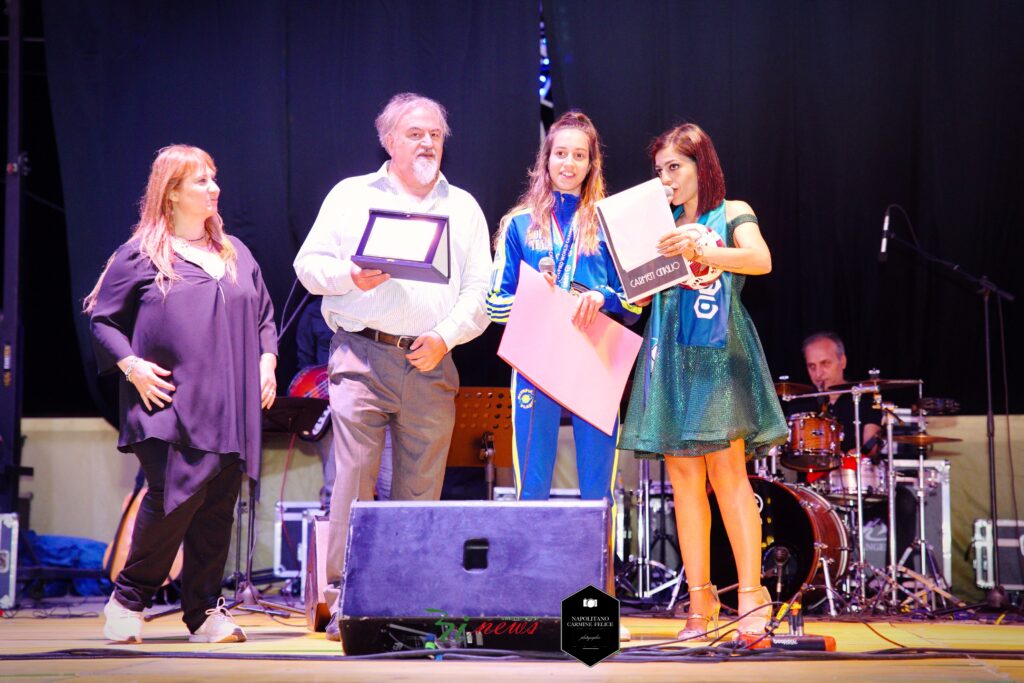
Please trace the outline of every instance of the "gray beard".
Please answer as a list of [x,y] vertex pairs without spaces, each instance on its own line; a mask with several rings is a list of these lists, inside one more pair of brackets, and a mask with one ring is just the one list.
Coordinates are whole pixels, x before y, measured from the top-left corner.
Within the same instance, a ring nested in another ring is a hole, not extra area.
[[428,185],[432,183],[436,180],[438,174],[439,168],[436,158],[429,158],[419,157],[414,160],[413,167],[413,172],[417,181],[423,185]]

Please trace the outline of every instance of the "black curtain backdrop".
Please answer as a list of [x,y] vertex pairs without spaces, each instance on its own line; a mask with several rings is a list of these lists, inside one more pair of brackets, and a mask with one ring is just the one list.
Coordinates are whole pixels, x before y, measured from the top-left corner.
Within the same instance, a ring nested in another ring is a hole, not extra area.
[[[811,3],[548,0],[544,5],[557,110],[579,107],[595,118],[605,140],[607,177],[614,192],[651,177],[644,147],[655,134],[684,119],[699,122],[715,138],[732,196],[754,206],[774,256],[774,272],[749,282],[744,299],[758,326],[774,374],[805,378],[798,344],[811,330],[833,328],[847,339],[851,378],[879,367],[884,376],[923,377],[928,395],[957,397],[971,414],[985,411],[981,301],[972,287],[894,244],[887,264],[876,263],[882,215],[889,202],[907,207],[922,247],[1024,295],[1024,270],[1018,266],[1022,140],[1018,76],[1024,66],[1024,4],[1012,2]],[[52,1],[43,4],[48,74],[67,216],[73,316],[90,383],[92,358],[78,306],[110,253],[128,234],[155,149],[176,141],[208,148],[219,164],[226,227],[249,245],[261,264],[278,308],[293,280],[291,261],[329,188],[344,176],[372,171],[384,161],[371,122],[388,96],[402,90],[417,90],[447,105],[453,130],[443,167],[449,178],[478,197],[492,227],[519,194],[537,143],[537,5],[529,2],[247,2],[243,3]],[[464,385],[504,384],[509,371],[494,353],[501,328],[491,328],[484,338],[456,351]],[[1019,301],[1005,307],[1010,354],[1024,342]],[[997,411],[1001,406],[997,307],[992,305]],[[284,345],[279,382],[287,383],[292,365],[290,336]],[[1010,357],[1011,387],[1024,379],[1021,363]],[[892,228],[909,239],[908,225],[894,213]],[[1024,411],[1022,393],[1011,391],[1012,412]]]
[[[750,202],[773,253],[773,273],[749,281],[743,297],[758,327],[773,373],[807,381],[799,345],[810,332],[831,328],[846,338],[851,380],[877,367],[885,377],[923,378],[926,395],[957,397],[967,413],[985,413],[982,301],[972,286],[890,242],[888,263],[877,263],[883,213],[890,202],[905,206],[925,249],[1024,297],[1024,269],[1020,265],[1024,136],[1019,120],[1023,101],[1017,81],[1024,68],[1024,3],[1003,1],[865,3],[758,1],[679,2],[667,0],[627,3],[604,0],[545,0],[544,12],[552,59],[553,97],[557,112],[579,107],[594,119],[606,144],[606,170],[611,191],[624,189],[653,176],[644,148],[655,135],[681,121],[696,121],[712,135],[725,171],[729,197]],[[1024,363],[1016,352],[1024,342],[1020,300],[1005,306],[1012,412],[1024,412]],[[1003,408],[998,341],[998,310],[991,302],[996,412]],[[907,223],[895,212],[890,227],[909,240]],[[906,406],[912,397],[895,393],[886,397]]]
[[[94,383],[92,353],[80,304],[115,246],[127,239],[156,149],[180,141],[207,149],[217,161],[226,229],[249,245],[261,266],[279,313],[295,276],[290,264],[329,189],[343,177],[375,171],[386,158],[377,141],[372,120],[393,93],[412,89],[437,99],[449,109],[452,132],[442,169],[452,182],[470,191],[479,201],[492,227],[518,194],[537,143],[538,13],[532,3],[455,1],[422,3],[377,0],[357,3],[264,1],[231,3],[79,1],[44,2],[48,72],[67,214],[73,309],[89,382]],[[498,335],[494,330],[456,355],[465,385],[507,383],[508,369],[494,356]],[[278,382],[287,385],[294,367],[292,334],[283,345]],[[105,415],[113,412],[102,390],[93,393]]]

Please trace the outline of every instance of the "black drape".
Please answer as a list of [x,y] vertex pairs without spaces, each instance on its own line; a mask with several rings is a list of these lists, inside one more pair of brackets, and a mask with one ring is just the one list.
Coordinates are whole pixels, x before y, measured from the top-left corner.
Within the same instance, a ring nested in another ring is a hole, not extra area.
[[[442,169],[451,181],[475,195],[493,227],[519,191],[537,141],[537,9],[529,3],[460,1],[421,3],[379,0],[354,3],[266,0],[237,3],[175,2],[124,3],[113,0],[44,2],[48,74],[64,187],[75,314],[84,358],[92,363],[84,319],[77,309],[112,250],[129,235],[155,149],[179,141],[205,148],[217,162],[222,193],[221,208],[228,231],[240,237],[255,254],[278,309],[295,277],[290,264],[328,190],[344,176],[375,171],[385,158],[377,142],[372,119],[392,94],[408,89],[436,98],[449,109],[452,133]],[[508,372],[493,356],[494,334],[459,352],[465,384],[504,382]],[[279,380],[287,382],[293,363],[289,338],[283,344]]]
[[[1013,81],[1024,65],[1024,4],[1010,2],[805,3],[548,0],[544,4],[557,109],[580,107],[593,116],[605,139],[609,185],[620,190],[651,176],[644,148],[652,136],[680,120],[695,120],[715,137],[732,196],[752,203],[775,257],[772,275],[751,280],[744,297],[758,325],[774,373],[803,378],[799,341],[814,329],[833,328],[847,339],[853,378],[876,366],[887,376],[923,377],[929,394],[959,397],[970,413],[984,410],[981,303],[971,287],[895,245],[886,265],[875,260],[883,210],[892,201],[907,207],[923,247],[1022,294],[1024,274],[1015,262],[1022,212],[1015,196],[1024,174],[1016,159],[1024,134],[1016,123],[1022,98]],[[127,3],[104,1],[44,2],[48,73],[67,212],[74,309],[92,285],[106,256],[129,234],[153,152],[170,142],[187,142],[207,148],[219,163],[226,226],[249,244],[261,264],[278,307],[293,280],[290,262],[328,189],[343,176],[371,171],[383,161],[371,120],[392,93],[411,88],[438,99],[449,107],[454,136],[446,147],[445,174],[477,196],[492,226],[518,195],[537,142],[537,7],[527,2],[366,2]],[[465,384],[504,383],[508,371],[493,355],[498,328],[456,354]],[[1006,307],[1010,353],[1023,342],[1018,302]],[[1010,359],[1011,379],[1020,384],[1022,364]],[[894,215],[893,229],[909,238],[906,222]],[[1018,390],[1012,410],[1024,409]]]
[[[544,13],[552,58],[553,96],[557,111],[580,107],[594,119],[607,146],[606,169],[612,192],[652,177],[645,149],[652,137],[680,121],[695,121],[712,135],[725,171],[729,196],[752,204],[773,254],[773,273],[750,281],[743,296],[759,329],[773,373],[806,382],[799,343],[809,332],[833,328],[846,339],[852,379],[876,366],[884,376],[924,378],[926,394],[959,398],[967,413],[985,412],[982,302],[971,286],[891,243],[888,263],[877,262],[883,212],[890,202],[907,207],[921,246],[1024,296],[1024,270],[1017,264],[1023,211],[1017,195],[1024,183],[1024,169],[1018,160],[1024,138],[1018,119],[1023,97],[1014,83],[1024,67],[1024,4],[1012,2],[833,3],[732,1],[623,3],[612,0],[545,0]],[[1024,411],[1024,364],[1010,356],[1012,412]],[[1019,302],[1005,306],[1010,354],[1024,342]],[[907,223],[894,213],[891,227],[909,240]],[[894,394],[888,397],[905,406],[911,397]],[[996,308],[992,304],[993,333],[998,332]],[[997,412],[1003,402],[997,373]]]

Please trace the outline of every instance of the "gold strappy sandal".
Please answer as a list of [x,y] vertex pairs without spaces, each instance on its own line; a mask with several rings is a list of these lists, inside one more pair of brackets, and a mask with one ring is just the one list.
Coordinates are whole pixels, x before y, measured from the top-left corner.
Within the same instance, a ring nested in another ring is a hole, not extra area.
[[[709,615],[705,615],[691,611],[687,618],[687,628],[678,632],[677,639],[690,641],[690,642],[711,640],[714,636],[708,635],[718,627],[721,604],[718,594],[717,587],[709,582],[702,585],[689,587],[689,591],[691,595],[695,592],[710,590],[715,603]],[[699,620],[703,622],[703,629],[689,628],[691,623]]]
[[[740,587],[736,590],[738,594],[759,592],[762,604],[755,608],[753,612],[741,619],[737,627],[735,638],[742,636],[760,636],[764,634],[767,625],[772,616],[773,602],[768,589],[762,585],[756,586]],[[761,621],[759,627],[752,628],[745,625],[748,620]]]

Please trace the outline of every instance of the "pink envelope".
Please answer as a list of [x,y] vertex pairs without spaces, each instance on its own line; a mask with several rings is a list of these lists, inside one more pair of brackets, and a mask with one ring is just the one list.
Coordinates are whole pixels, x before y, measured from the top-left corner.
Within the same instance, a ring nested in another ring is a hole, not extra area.
[[641,337],[603,314],[599,314],[587,330],[581,331],[571,322],[576,300],[569,292],[549,286],[542,275],[529,266],[521,263],[517,292],[498,351],[499,356],[560,404],[607,434],[612,434],[618,418],[618,409],[625,385],[642,343]]

